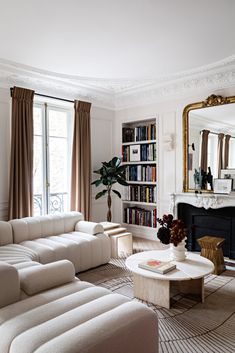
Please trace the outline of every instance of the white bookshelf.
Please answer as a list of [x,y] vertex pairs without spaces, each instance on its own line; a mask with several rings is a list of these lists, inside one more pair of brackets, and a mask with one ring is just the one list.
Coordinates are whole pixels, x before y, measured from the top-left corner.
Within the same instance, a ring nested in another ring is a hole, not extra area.
[[[151,164],[156,165],[156,162],[154,161],[140,161],[136,162],[135,160],[135,162],[131,161],[127,162],[124,162],[121,164],[126,165],[149,165]],[[136,143],[135,145],[137,145]]]
[[[156,233],[157,195],[157,138],[156,119],[154,118],[138,121],[127,122],[122,124],[122,152],[123,160],[122,164],[126,166],[127,181],[129,185],[128,187],[124,187],[124,191],[122,203],[122,224],[135,234],[148,238],[149,232]],[[138,161],[133,154],[133,150],[135,148]]]
[[156,185],[156,182],[141,181],[128,181],[128,184],[131,185]]
[[148,140],[140,141],[128,142],[122,143],[123,146],[134,145],[138,144],[136,143],[141,144],[143,144],[156,143],[156,139],[152,140]]

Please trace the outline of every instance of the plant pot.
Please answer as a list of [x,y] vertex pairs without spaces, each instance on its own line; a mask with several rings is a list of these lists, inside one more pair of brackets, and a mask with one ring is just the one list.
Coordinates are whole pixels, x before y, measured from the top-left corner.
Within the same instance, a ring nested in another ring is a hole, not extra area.
[[173,246],[175,245],[171,243],[170,246],[171,256],[171,260],[178,261],[184,261],[186,257],[186,251],[187,251],[185,247],[186,245],[186,241],[184,238],[177,246]]

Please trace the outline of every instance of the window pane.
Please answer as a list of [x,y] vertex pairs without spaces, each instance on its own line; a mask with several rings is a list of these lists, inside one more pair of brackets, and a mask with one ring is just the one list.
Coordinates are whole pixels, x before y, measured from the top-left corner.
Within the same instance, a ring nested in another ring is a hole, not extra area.
[[49,136],[67,137],[67,117],[68,113],[64,111],[52,110],[50,108],[49,113]]
[[209,134],[208,141],[208,167],[212,168],[211,169],[211,173],[213,176],[213,178],[218,178],[218,156],[217,151],[218,137],[217,135]]
[[[69,110],[52,107],[48,106],[35,106],[34,109],[34,215],[67,211],[69,208],[69,192],[71,148],[71,122],[72,114],[69,108]],[[44,114],[44,109],[46,109],[46,114]]]
[[40,107],[34,107],[33,110],[34,129],[34,134],[37,135],[42,135],[42,108]]
[[233,138],[230,139],[229,148],[229,163],[228,168],[235,168],[235,153],[233,152],[235,149],[235,139]]
[[49,151],[50,155],[49,159],[50,161],[50,191],[51,193],[62,192],[66,192],[68,191],[67,180],[67,140],[62,138],[50,137],[49,142]]
[[58,111],[60,110],[50,108],[48,114],[49,122],[49,170],[50,188],[49,211],[51,213],[67,211],[69,208],[69,197],[70,165],[71,143],[70,139],[71,133],[70,129],[71,125],[71,120],[70,122],[71,115],[70,111]]
[[41,215],[42,213],[42,205],[43,185],[43,159],[42,140],[42,136],[34,136],[34,154],[33,173],[33,177],[34,197],[34,215]]

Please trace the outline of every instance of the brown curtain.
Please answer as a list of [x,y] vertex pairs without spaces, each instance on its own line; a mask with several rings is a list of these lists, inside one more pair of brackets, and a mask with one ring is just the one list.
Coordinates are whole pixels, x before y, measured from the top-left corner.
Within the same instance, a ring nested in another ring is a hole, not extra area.
[[33,105],[34,91],[18,87],[14,87],[12,93],[12,114],[11,137],[11,150],[10,173],[9,204],[9,219],[20,218],[30,216],[32,216],[33,210]]
[[225,134],[222,133],[218,134],[218,177],[219,179],[221,174],[221,170],[223,167],[223,145],[224,135]]
[[231,136],[232,135],[226,135],[225,138],[224,154],[223,168],[226,169],[228,167],[229,159],[229,144]]
[[201,147],[201,169],[205,172],[207,172],[208,154],[208,136],[210,132],[209,130],[202,130]]
[[74,120],[74,133],[73,137],[72,158],[71,188],[71,210],[82,212],[84,216],[85,220],[90,220],[91,196],[91,148],[90,125],[90,115],[91,103],[79,101],[75,101],[74,104],[75,113]]

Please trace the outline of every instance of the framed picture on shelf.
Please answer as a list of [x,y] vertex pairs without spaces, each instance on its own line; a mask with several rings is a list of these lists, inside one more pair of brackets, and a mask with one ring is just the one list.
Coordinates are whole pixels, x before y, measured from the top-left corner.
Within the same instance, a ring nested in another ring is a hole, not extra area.
[[221,178],[228,179],[232,179],[232,191],[235,191],[235,169],[221,169]]
[[130,148],[130,160],[131,162],[140,161],[140,145],[131,145]]
[[232,179],[227,179],[217,178],[219,179],[214,179],[214,193],[230,194],[229,193],[231,192],[232,188]]

